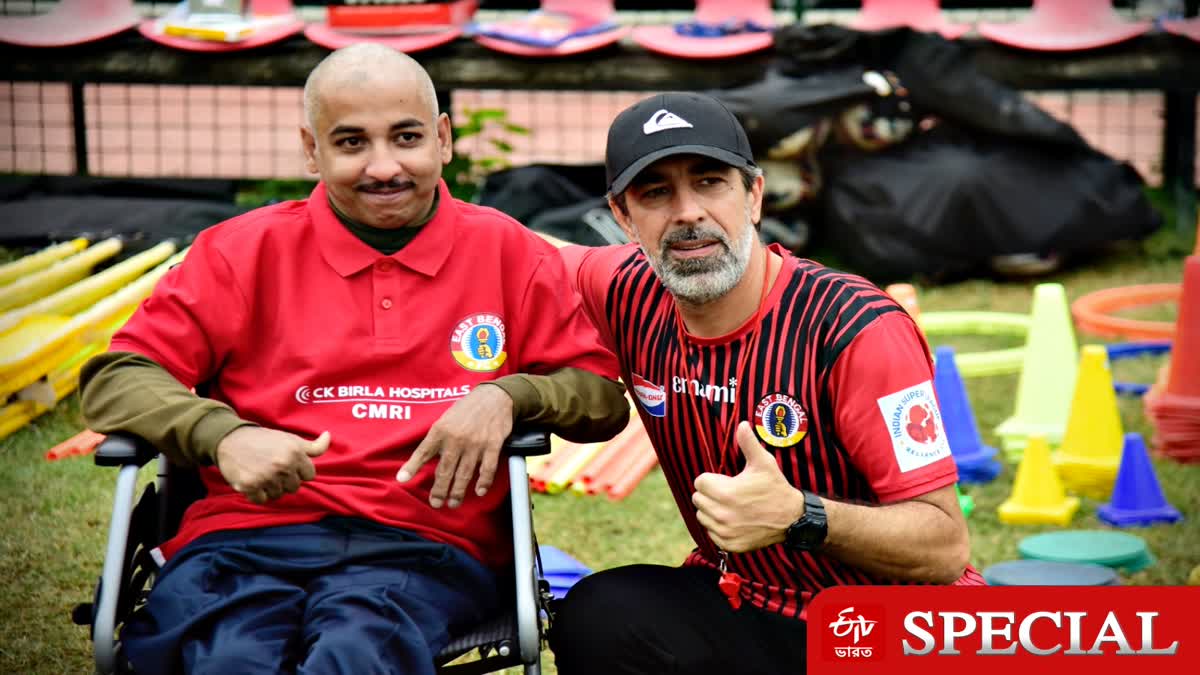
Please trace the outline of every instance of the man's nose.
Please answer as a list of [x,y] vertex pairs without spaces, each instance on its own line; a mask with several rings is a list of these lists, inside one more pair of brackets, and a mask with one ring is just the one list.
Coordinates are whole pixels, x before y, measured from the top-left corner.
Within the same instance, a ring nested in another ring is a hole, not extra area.
[[372,180],[383,183],[389,182],[403,173],[403,167],[398,158],[392,153],[390,148],[379,148],[373,150],[364,171],[365,175]]
[[695,223],[703,220],[707,212],[697,195],[688,185],[675,190],[674,197],[675,202],[673,210],[673,216],[676,221],[687,223]]

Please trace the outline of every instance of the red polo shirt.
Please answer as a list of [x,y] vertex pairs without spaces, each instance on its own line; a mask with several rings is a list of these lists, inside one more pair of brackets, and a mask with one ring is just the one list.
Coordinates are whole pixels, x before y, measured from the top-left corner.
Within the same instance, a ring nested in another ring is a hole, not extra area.
[[[458,546],[488,564],[501,564],[511,556],[507,515],[500,510],[507,490],[496,488],[480,499],[470,489],[461,507],[433,509],[427,503],[437,461],[428,462],[413,480],[401,485],[394,476],[438,416],[479,384],[511,373],[546,373],[570,365],[614,379],[619,375],[612,355],[601,344],[570,285],[557,250],[501,212],[455,200],[442,183],[437,214],[406,247],[387,257],[350,234],[330,209],[323,183],[307,199],[261,208],[208,229],[197,237],[184,262],[166,274],[151,296],[112,341],[111,350],[141,353],[162,365],[188,387],[209,381],[211,397],[228,403],[246,420],[311,439],[328,429],[332,435],[331,449],[315,460],[316,476],[296,493],[259,506],[229,488],[215,467],[200,470],[210,494],[187,510],[178,534],[160,548],[166,558],[195,538],[214,531],[313,522],[329,515],[360,516]],[[495,485],[508,486],[507,466],[502,461]]]

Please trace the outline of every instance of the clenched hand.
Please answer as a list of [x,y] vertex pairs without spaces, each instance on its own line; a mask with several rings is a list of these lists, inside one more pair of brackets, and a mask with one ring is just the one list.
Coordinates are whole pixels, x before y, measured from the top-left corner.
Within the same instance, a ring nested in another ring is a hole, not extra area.
[[481,497],[490,489],[496,473],[502,444],[512,431],[513,421],[513,401],[501,387],[482,385],[458,401],[435,422],[426,436],[397,474],[397,481],[404,482],[410,480],[425,463],[435,457],[439,457],[435,473],[435,481],[430,492],[430,505],[438,509],[445,503],[453,509],[461,505],[468,485],[479,467],[475,493]]
[[736,432],[736,440],[746,461],[743,470],[735,476],[703,472],[694,482],[693,503],[697,510],[697,518],[715,544],[726,552],[741,553],[763,548],[783,541],[788,527],[804,513],[803,493],[791,486],[783,474],[773,454],[760,444],[748,422],[740,422]]
[[316,474],[312,459],[324,453],[330,445],[331,434],[327,431],[311,442],[288,432],[253,426],[244,426],[236,429],[221,440],[216,449],[217,466],[227,483],[254,503],[262,504],[298,490],[302,482],[313,479]]

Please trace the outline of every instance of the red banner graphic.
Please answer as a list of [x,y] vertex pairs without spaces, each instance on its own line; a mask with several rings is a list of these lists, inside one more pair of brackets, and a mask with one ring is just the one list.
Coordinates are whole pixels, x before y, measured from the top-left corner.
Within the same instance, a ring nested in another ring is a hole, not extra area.
[[1157,675],[1195,675],[1200,672],[1200,623],[1196,618],[1200,602],[1200,587],[1066,587],[842,586],[821,591],[808,608],[808,674],[817,675],[919,673],[923,675],[1109,675],[1141,673]]

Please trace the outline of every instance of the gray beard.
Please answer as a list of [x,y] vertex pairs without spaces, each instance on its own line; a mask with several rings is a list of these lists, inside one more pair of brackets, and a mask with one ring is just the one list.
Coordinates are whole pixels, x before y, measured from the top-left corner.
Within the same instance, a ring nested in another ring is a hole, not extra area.
[[[696,306],[707,304],[723,296],[732,290],[742,278],[748,265],[757,231],[751,222],[747,212],[747,222],[738,241],[732,243],[720,227],[708,228],[694,227],[682,228],[668,235],[662,240],[659,257],[643,251],[659,279],[677,301],[686,304]],[[715,256],[693,259],[672,259],[667,252],[670,244],[697,239],[718,239],[724,249]]]

